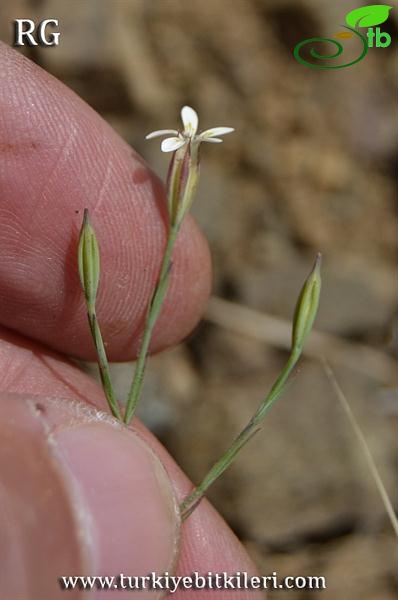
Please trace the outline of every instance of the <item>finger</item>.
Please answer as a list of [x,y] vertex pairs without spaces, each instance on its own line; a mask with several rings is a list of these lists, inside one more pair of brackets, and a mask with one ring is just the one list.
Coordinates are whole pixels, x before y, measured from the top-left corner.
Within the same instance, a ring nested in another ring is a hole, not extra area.
[[[17,396],[1,393],[0,397],[1,423],[0,470],[2,483],[0,495],[1,519],[0,537],[4,558],[0,563],[0,574],[4,598],[64,598],[64,589],[72,589],[73,581],[61,579],[80,575],[115,576],[122,572],[144,576],[153,570],[159,573],[172,569],[176,558],[179,520],[171,484],[160,462],[144,443],[132,432],[118,426],[115,421],[81,404],[38,396]],[[118,597],[118,591],[97,592],[96,598]],[[158,598],[160,593],[153,591],[148,598]],[[82,592],[76,588],[74,599]]]
[[[75,401],[72,425],[79,428],[87,405],[104,407],[102,394],[93,380],[65,361],[32,344],[29,348],[20,347],[21,342],[15,334],[3,331],[0,343],[0,392],[28,393],[40,404],[51,394],[59,412],[64,402],[66,415],[70,401]],[[221,518],[207,501],[203,501],[187,521],[183,524],[180,559],[177,571],[179,575],[189,575],[193,572],[230,572],[245,571],[251,574],[255,573],[255,567],[239,542]],[[174,490],[179,500],[191,489],[192,485],[164,449],[142,425],[137,425],[135,430],[139,436],[159,457],[173,483]],[[90,486],[95,496],[100,488],[98,481],[84,480],[91,471],[101,473],[102,465],[101,454],[96,455],[94,450],[86,453],[85,448],[77,445],[77,440],[72,437],[73,456],[69,464],[72,474],[86,485]],[[114,517],[115,506],[108,505],[104,510],[105,519],[102,540],[104,546],[103,555],[109,557],[113,554],[106,546],[111,538],[118,545],[118,535],[114,532],[110,516]],[[129,489],[126,493],[126,503],[120,510],[121,523],[148,513],[138,505],[133,512],[128,504],[134,501],[133,496],[137,493]],[[119,488],[124,489],[124,478],[131,475],[124,459],[122,473],[117,470],[117,482],[111,479]],[[242,590],[234,593],[234,597],[244,600],[248,598],[262,597],[259,592]],[[209,590],[192,592],[192,598],[210,600],[213,596]],[[230,598],[230,590],[214,591],[214,597],[223,600]],[[92,434],[85,427],[84,436],[89,447]],[[183,594],[189,600],[191,593],[179,590],[176,595]],[[126,573],[136,572],[131,561]],[[85,466],[82,474],[79,460],[83,460]],[[106,560],[102,569],[109,571]],[[108,448],[113,463],[112,449]],[[81,415],[75,408],[81,406]],[[75,510],[81,510],[81,506],[75,505]],[[68,423],[69,428],[72,420],[68,417]],[[131,470],[136,468],[131,463]],[[117,573],[122,570],[117,566]],[[45,409],[48,415],[48,405]]]
[[[2,43],[0,49],[0,214],[2,225],[0,232],[0,323],[63,352],[87,358],[94,357],[76,265],[76,249],[84,208],[88,208],[100,242],[102,273],[98,301],[98,316],[111,360],[127,359],[135,356],[146,310],[158,273],[167,227],[163,186],[141,159],[96,113],[61,83]],[[210,260],[206,243],[192,220],[188,219],[180,234],[174,254],[170,286],[164,308],[154,334],[152,349],[156,350],[174,343],[189,333],[197,321],[209,293]]]

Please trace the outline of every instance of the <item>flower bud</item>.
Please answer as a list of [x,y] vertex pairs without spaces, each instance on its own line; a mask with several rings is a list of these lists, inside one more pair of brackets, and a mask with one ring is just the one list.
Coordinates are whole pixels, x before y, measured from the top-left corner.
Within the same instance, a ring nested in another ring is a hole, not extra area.
[[320,268],[321,264],[321,254],[318,253],[313,269],[305,282],[298,299],[293,320],[292,339],[292,351],[298,351],[300,352],[306,339],[312,328],[317,312],[319,301],[321,286]]
[[80,235],[78,250],[78,264],[80,279],[81,283],[90,312],[94,309],[100,274],[100,264],[99,249],[95,233],[89,221],[88,213],[88,209],[84,209],[84,213],[83,222]]

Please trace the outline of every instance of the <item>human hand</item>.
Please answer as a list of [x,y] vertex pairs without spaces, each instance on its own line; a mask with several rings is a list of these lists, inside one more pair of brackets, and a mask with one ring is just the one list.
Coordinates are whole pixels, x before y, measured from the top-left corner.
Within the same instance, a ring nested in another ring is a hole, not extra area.
[[[164,195],[162,185],[143,162],[98,115],[59,82],[3,44],[0,48],[0,189],[1,193],[0,264],[0,389],[1,417],[0,472],[1,543],[0,578],[3,597],[9,600],[53,600],[64,597],[57,580],[62,575],[143,575],[153,571],[189,575],[193,572],[252,571],[253,565],[238,541],[206,499],[181,527],[176,506],[192,485],[154,437],[138,422],[129,431],[110,417],[100,388],[61,354],[90,359],[95,357],[76,268],[76,249],[83,209],[88,207],[100,241],[103,273],[98,300],[99,317],[110,360],[129,360],[135,354],[145,308],[155,280],[165,236]],[[153,340],[152,351],[170,346],[185,336],[197,322],[210,289],[210,261],[206,242],[191,219],[187,219],[176,247],[170,289]],[[208,591],[177,591],[186,598],[211,599],[213,592]],[[94,599],[119,597],[120,592],[98,591],[91,594]],[[233,591],[233,599],[255,598],[255,592]],[[69,591],[69,598],[87,597],[87,591]],[[219,600],[230,598],[230,590],[214,592]]]

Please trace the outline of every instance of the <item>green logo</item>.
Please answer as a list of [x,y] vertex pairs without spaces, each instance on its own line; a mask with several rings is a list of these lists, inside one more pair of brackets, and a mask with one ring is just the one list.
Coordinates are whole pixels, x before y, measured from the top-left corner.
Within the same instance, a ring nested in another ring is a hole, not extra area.
[[[389,13],[392,7],[384,5],[372,5],[359,8],[352,11],[346,16],[346,21],[348,25],[339,25],[346,30],[334,35],[334,39],[330,38],[310,38],[299,43],[294,50],[294,56],[298,61],[306,66],[317,69],[338,69],[354,65],[364,58],[367,53],[368,49],[373,47],[384,48],[390,45],[391,39],[389,34],[381,31],[380,27],[373,28],[383,23],[388,19]],[[313,58],[321,60],[328,60],[336,58],[342,54],[344,49],[342,44],[338,40],[344,40],[355,37],[361,40],[362,47],[360,56],[354,60],[345,64],[337,65],[314,64],[306,60],[300,56],[300,52],[303,46],[317,42],[330,42],[338,49],[333,54],[325,55],[318,54],[312,46],[310,54]],[[368,28],[367,34],[362,34],[356,28]]]

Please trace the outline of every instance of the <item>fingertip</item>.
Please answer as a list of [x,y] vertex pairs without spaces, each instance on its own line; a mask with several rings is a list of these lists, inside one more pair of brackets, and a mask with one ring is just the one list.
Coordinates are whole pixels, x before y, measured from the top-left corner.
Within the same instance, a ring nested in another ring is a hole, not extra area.
[[[107,123],[63,84],[17,53],[0,45],[0,67],[2,82],[0,93],[0,189],[5,200],[2,211],[2,228],[0,232],[0,319],[2,324],[58,350],[87,359],[94,358],[94,350],[86,320],[84,302],[77,274],[76,251],[83,209],[88,208],[99,239],[102,266],[98,305],[99,316],[111,360],[126,360],[134,357],[148,303],[158,274],[167,231],[166,200],[163,185],[143,161],[110,127]],[[193,221],[188,219],[176,247],[168,297],[153,339],[152,350],[157,350],[177,342],[188,334],[198,321],[209,293],[210,283],[210,262],[207,244]]]

